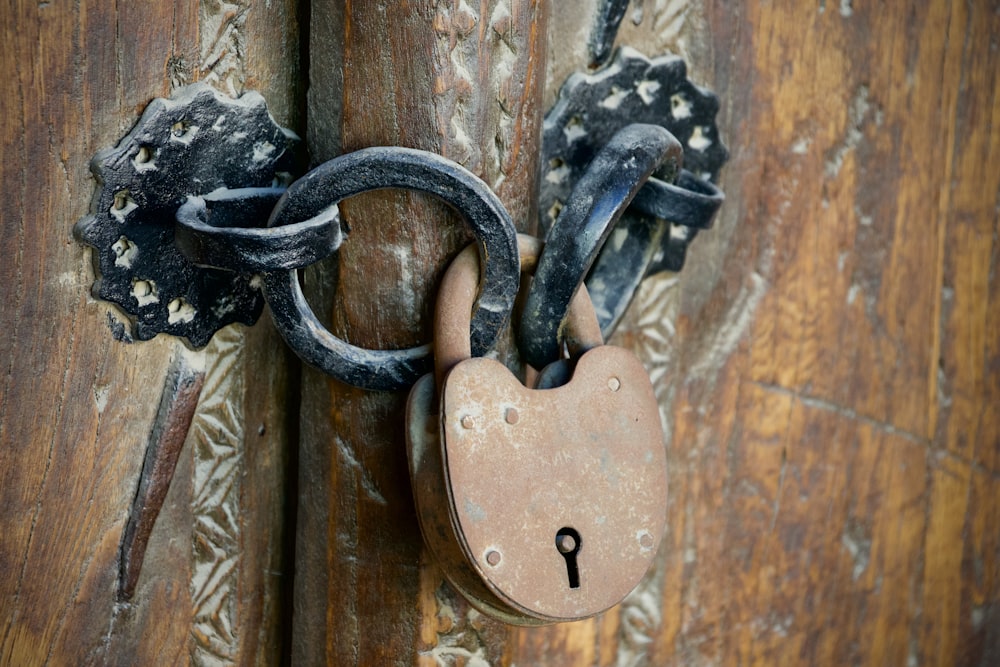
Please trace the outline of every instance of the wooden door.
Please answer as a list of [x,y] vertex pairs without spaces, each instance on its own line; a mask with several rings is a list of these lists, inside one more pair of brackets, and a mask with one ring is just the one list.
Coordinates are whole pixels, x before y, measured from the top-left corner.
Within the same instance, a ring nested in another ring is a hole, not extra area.
[[[259,89],[278,120],[305,137],[313,163],[371,144],[409,145],[439,152],[470,167],[498,192],[522,229],[532,230],[539,121],[568,72],[586,67],[586,42],[598,0],[428,0],[413,2],[205,0],[195,3],[7,3],[2,13],[0,132],[4,189],[0,221],[0,664],[717,665],[763,664],[986,665],[1000,662],[1000,318],[996,297],[1000,226],[1000,11],[995,2],[691,2],[633,0],[617,39],[650,55],[673,51],[687,58],[691,77],[721,96],[720,129],[732,155],[720,182],[728,197],[713,230],[697,237],[683,272],[648,280],[614,342],[637,350],[649,370],[660,399],[671,473],[667,534],[653,570],[626,602],[593,620],[529,630],[504,626],[477,613],[452,591],[423,550],[412,507],[402,439],[402,394],[352,390],[296,362],[265,317],[252,328],[230,327],[197,355],[168,338],[131,344],[116,313],[88,296],[93,277],[86,250],[70,236],[95,191],[87,161],[129,129],[148,100],[197,79],[231,93]],[[306,273],[310,299],[336,332],[369,347],[403,346],[426,338],[435,282],[446,259],[464,242],[461,224],[424,196],[377,192],[344,207],[353,231],[340,256]],[[131,599],[118,599],[122,537],[170,369],[180,362],[202,378],[203,388]]]
[[[3,177],[9,193],[0,204],[2,235],[0,321],[5,332],[0,347],[0,549],[0,665],[278,664],[288,647],[291,515],[289,461],[295,421],[296,371],[276,334],[268,326],[222,331],[205,351],[191,356],[179,342],[163,337],[133,344],[118,314],[89,296],[93,278],[88,251],[71,237],[74,222],[88,212],[96,186],[88,165],[96,151],[116,143],[150,101],[194,80],[204,80],[229,93],[258,88],[281,123],[302,130],[299,10],[294,2],[220,2],[55,3],[11,2],[2,7],[0,134]],[[203,378],[201,398],[148,549],[133,598],[118,600],[120,546],[149,443],[158,440],[154,432],[168,368],[181,358]]]

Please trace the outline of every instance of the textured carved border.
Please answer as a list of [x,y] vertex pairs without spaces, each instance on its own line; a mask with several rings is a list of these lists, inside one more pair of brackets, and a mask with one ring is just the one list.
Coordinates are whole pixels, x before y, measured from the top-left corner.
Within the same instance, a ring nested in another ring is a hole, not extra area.
[[190,589],[193,609],[190,650],[190,657],[193,665],[234,665],[238,647],[236,622],[237,588],[240,563],[240,533],[239,506],[244,439],[243,390],[243,335],[232,326],[217,333],[207,352],[207,364],[204,388],[189,435],[193,458],[192,531],[192,563]]
[[[219,666],[235,664],[239,649],[236,611],[241,557],[240,532],[240,497],[244,447],[244,418],[243,333],[234,326],[218,331],[206,352],[206,374],[200,402],[190,432],[193,456],[192,535],[192,556],[190,589],[192,604],[190,658],[192,665]],[[199,16],[201,62],[199,67],[201,79],[234,98],[242,93],[247,75],[244,59],[244,27],[250,7],[245,0],[201,0]]]
[[[516,52],[511,0],[495,0],[477,9],[464,0],[457,0],[450,5],[439,3],[434,23],[438,39],[435,56],[440,74],[435,84],[435,104],[442,143],[442,154],[479,173],[495,192],[499,190],[512,166],[513,158],[508,146],[516,120],[512,101],[521,98],[521,91],[511,88],[525,80],[527,64]],[[485,49],[479,39],[484,17],[487,23],[485,29],[490,37],[484,42],[490,47]],[[476,76],[488,71],[487,91],[483,91]],[[481,125],[470,124],[470,119],[480,119]],[[479,141],[492,135],[494,141]],[[494,108],[476,108],[483,105]]]

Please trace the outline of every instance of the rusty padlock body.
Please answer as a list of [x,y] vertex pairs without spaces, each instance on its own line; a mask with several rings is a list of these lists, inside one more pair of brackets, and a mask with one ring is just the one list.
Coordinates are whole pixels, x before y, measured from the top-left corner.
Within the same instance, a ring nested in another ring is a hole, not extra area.
[[[526,388],[503,364],[488,358],[469,358],[468,322],[476,292],[478,261],[474,249],[451,266],[439,292],[435,339],[440,401],[435,411],[431,379],[425,378],[412,390],[408,410],[410,463],[418,512],[427,544],[449,579],[479,610],[514,624],[541,624],[586,618],[613,606],[634,589],[651,564],[663,533],[666,503],[666,462],[657,403],[644,368],[631,352],[602,344],[598,324],[584,288],[577,294],[566,330],[572,345],[584,351],[568,384],[544,391]],[[525,271],[536,261],[540,242],[527,236],[518,238]],[[571,557],[562,554],[555,543],[565,528],[574,536]]]

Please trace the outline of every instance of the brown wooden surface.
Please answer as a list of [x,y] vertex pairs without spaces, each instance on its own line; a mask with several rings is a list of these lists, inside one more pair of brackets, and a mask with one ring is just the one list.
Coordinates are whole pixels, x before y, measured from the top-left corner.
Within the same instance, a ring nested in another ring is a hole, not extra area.
[[[999,17],[989,3],[900,3],[869,8],[853,3],[674,3],[634,2],[618,40],[654,54],[673,49],[689,58],[693,79],[714,88],[724,101],[719,121],[733,157],[722,178],[728,200],[715,230],[698,238],[684,273],[651,282],[637,302],[618,340],[642,353],[656,382],[668,424],[671,473],[670,527],[657,566],[625,604],[594,620],[535,630],[504,629],[468,610],[423,558],[415,597],[418,545],[406,492],[397,402],[333,388],[304,413],[305,424],[337,446],[301,479],[329,492],[304,491],[324,540],[300,526],[298,564],[327,563],[321,591],[300,580],[296,601],[308,604],[315,626],[297,634],[296,650],[321,636],[326,658],[352,663],[568,665],[593,664],[991,664],[1000,659],[1000,615],[996,612],[1000,513],[998,494],[998,309],[995,303],[1000,138],[996,137]],[[384,23],[364,24],[345,41],[345,148],[422,136],[434,146],[427,89],[425,26],[406,16],[374,11]],[[552,6],[546,105],[568,72],[583,67],[589,3]],[[354,317],[343,330],[371,345],[401,327],[375,315],[352,294],[337,301],[334,317]],[[379,285],[392,285],[397,255],[368,264]],[[355,19],[372,18],[354,5]],[[409,645],[418,620],[420,641]]]
[[[279,121],[307,132],[315,162],[363,145],[395,143],[435,150],[466,164],[497,189],[520,225],[530,225],[537,119],[568,72],[582,67],[592,1],[552,4],[548,26],[534,2],[311,3],[309,118],[303,118],[305,82],[298,77],[299,33],[295,5],[289,2],[10,4],[0,11],[0,161],[5,188],[0,215],[0,665],[93,664],[277,663],[291,649],[296,664],[715,665],[752,664],[989,665],[1000,662],[1000,311],[996,301],[1000,255],[1000,13],[992,2],[690,3],[634,0],[618,40],[652,54],[672,50],[688,57],[692,79],[716,89],[724,103],[719,122],[733,156],[722,177],[728,199],[714,230],[698,237],[683,273],[648,283],[616,340],[639,351],[653,377],[668,426],[671,479],[668,533],[655,569],[624,604],[593,620],[533,630],[510,629],[474,613],[446,584],[422,551],[410,499],[400,421],[402,397],[348,389],[304,371],[301,425],[297,423],[295,366],[265,319],[249,332],[225,331],[199,359],[206,367],[206,391],[150,544],[134,602],[115,605],[118,548],[169,359],[180,349],[166,339],[129,346],[112,339],[106,308],[87,297],[92,278],[86,251],[69,236],[94,193],[87,161],[127,131],[149,99],[200,78],[230,92],[261,89]],[[443,261],[465,238],[454,217],[441,232],[446,209],[419,196],[375,195],[344,207],[353,229],[339,266],[329,263],[306,275],[316,303],[352,341],[377,348],[426,339],[429,297]],[[206,545],[204,523],[221,510],[216,497],[238,509],[238,524],[218,554]],[[217,558],[232,568],[219,585],[195,587],[196,570]],[[295,621],[289,619],[289,533],[296,528]],[[205,477],[217,454],[230,476]],[[301,428],[301,458],[289,452]],[[288,498],[298,492],[298,527]],[[529,102],[542,86],[545,103]]]
[[705,3],[703,13],[646,1],[640,26],[625,22],[621,40],[667,45],[688,55],[694,76],[713,87],[724,101],[720,122],[733,155],[722,180],[728,199],[715,230],[698,238],[677,286],[651,285],[637,303],[621,340],[644,353],[669,415],[671,474],[670,531],[651,581],[617,611],[573,627],[519,633],[513,663],[522,664],[763,664],[984,665],[1000,662],[998,455],[1000,451],[1000,309],[996,304],[1000,177],[998,12],[990,3],[900,3],[862,8],[858,3]]
[[[288,423],[284,391],[287,372],[283,347],[265,323],[246,335],[232,329],[196,360],[217,371],[203,393],[192,431],[228,412],[238,437],[228,462],[241,481],[231,499],[239,527],[225,554],[235,564],[232,576],[196,595],[194,569],[206,559],[198,553],[198,512],[212,512],[212,503],[195,508],[194,472],[198,443],[219,445],[224,439],[205,430],[188,438],[163,510],[152,534],[136,597],[128,604],[117,604],[116,587],[120,543],[170,358],[181,353],[178,343],[163,339],[131,345],[113,339],[112,330],[124,331],[109,309],[88,297],[93,276],[87,251],[70,236],[73,223],[87,212],[96,185],[88,166],[97,150],[115,143],[153,97],[167,95],[175,87],[201,78],[232,94],[247,88],[262,90],[279,122],[297,126],[304,85],[296,79],[299,39],[294,2],[239,2],[75,3],[11,2],[0,10],[0,173],[6,186],[0,209],[0,435],[0,665],[199,664],[210,658],[199,645],[220,642],[229,663],[276,664],[283,652],[289,574],[286,505]],[[211,618],[221,598],[225,613]]]
[[[526,226],[535,186],[540,87],[544,74],[545,23],[541,3],[525,0],[497,0],[469,5],[463,2],[313,2],[309,135],[314,161],[370,145],[400,145],[434,151],[458,161],[483,178],[498,193],[522,228]],[[460,628],[471,631],[465,602],[440,587],[441,575],[422,559],[420,536],[412,504],[403,435],[404,393],[373,393],[346,387],[308,370],[304,380],[293,661],[300,664],[409,664],[421,654],[426,661],[458,659],[468,649],[451,645]],[[312,302],[333,304],[334,332],[357,345],[374,348],[406,347],[428,340],[432,291],[447,259],[469,241],[461,222],[442,204],[424,196],[379,191],[344,203],[341,209],[352,231],[341,251],[339,265],[317,279],[326,289],[317,289]],[[439,592],[459,617],[450,637],[440,638],[432,628],[441,607],[434,595]],[[482,638],[494,655],[503,648],[504,633],[499,624],[482,621]]]

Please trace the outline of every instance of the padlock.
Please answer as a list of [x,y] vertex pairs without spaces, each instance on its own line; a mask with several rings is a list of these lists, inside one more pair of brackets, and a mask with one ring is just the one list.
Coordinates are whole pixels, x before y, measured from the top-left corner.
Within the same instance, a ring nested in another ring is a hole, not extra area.
[[[649,379],[640,361],[628,350],[603,344],[597,320],[585,288],[577,292],[565,329],[570,350],[582,351],[567,383],[548,389],[528,389],[504,365],[490,358],[471,358],[468,337],[479,272],[475,247],[460,254],[449,268],[439,291],[435,322],[435,357],[438,391],[431,375],[423,377],[412,389],[407,410],[408,450],[415,501],[425,542],[446,577],[477,609],[511,624],[535,625],[586,618],[614,606],[633,590],[652,564],[665,527],[667,469],[658,405]],[[523,271],[534,266],[542,242],[527,236],[518,236]]]

